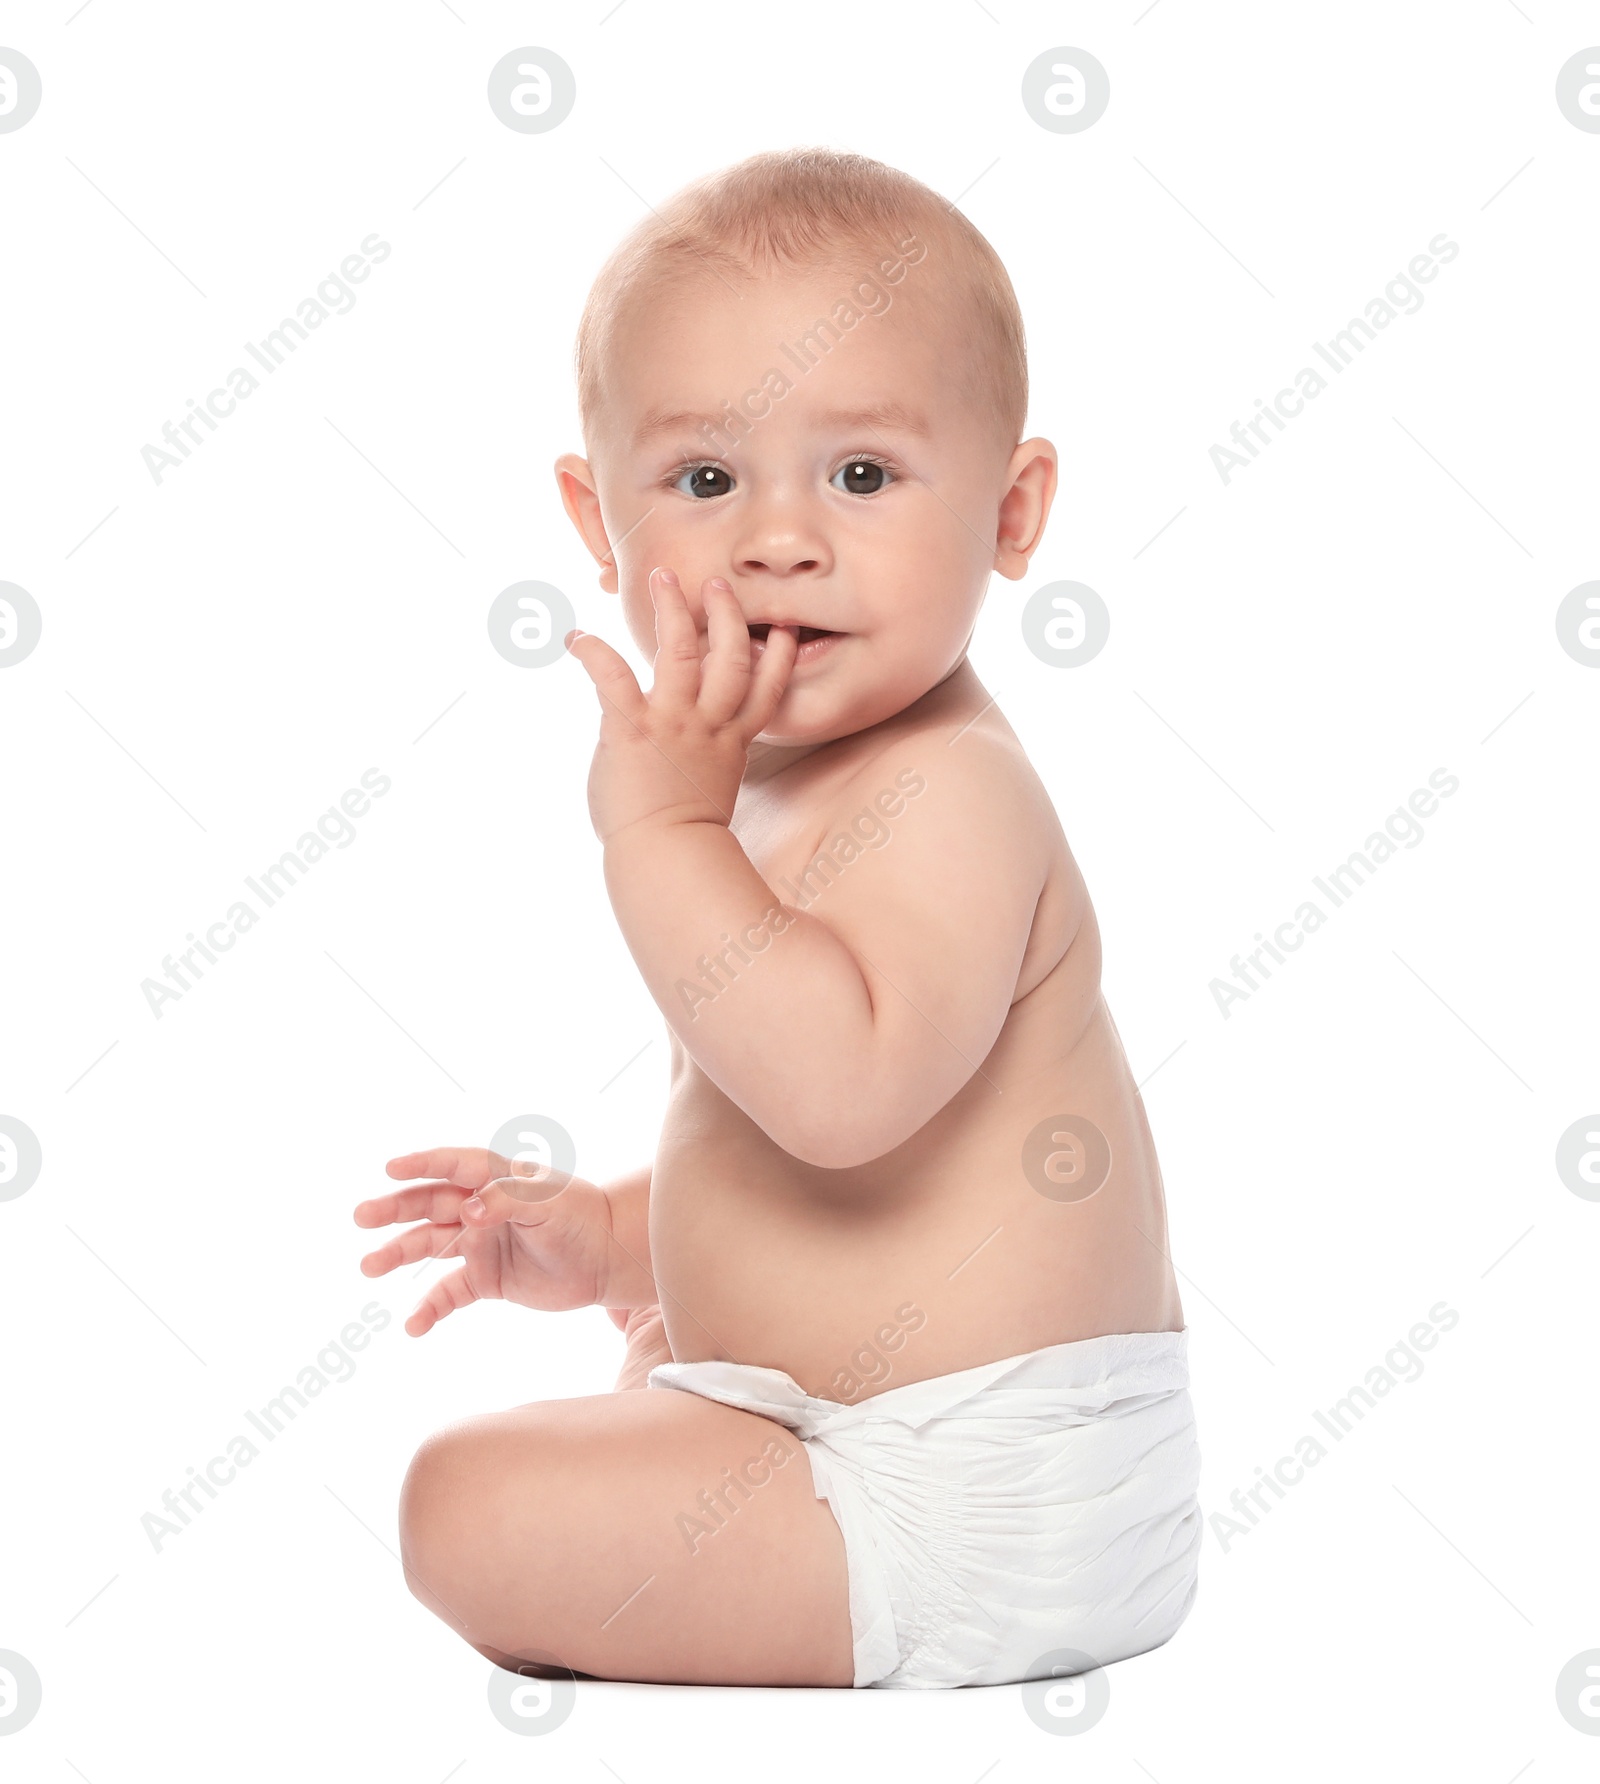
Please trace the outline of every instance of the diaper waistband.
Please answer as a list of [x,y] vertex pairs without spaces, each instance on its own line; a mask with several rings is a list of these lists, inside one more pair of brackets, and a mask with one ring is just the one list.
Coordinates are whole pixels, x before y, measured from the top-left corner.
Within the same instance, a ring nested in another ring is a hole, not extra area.
[[718,1361],[676,1362],[655,1366],[648,1377],[649,1386],[685,1390],[768,1417],[806,1438],[824,1430],[837,1431],[872,1420],[892,1420],[914,1429],[935,1418],[1027,1418],[1069,1425],[1127,1415],[1188,1388],[1187,1326],[1179,1331],[1104,1335],[1058,1345],[893,1388],[856,1402],[837,1402],[808,1395],[788,1373],[773,1368]]

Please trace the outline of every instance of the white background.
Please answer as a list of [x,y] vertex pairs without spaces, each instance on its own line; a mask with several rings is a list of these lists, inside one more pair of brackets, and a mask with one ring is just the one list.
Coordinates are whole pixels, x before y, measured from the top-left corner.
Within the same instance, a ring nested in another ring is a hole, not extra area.
[[[40,68],[44,103],[0,148],[4,337],[0,571],[40,605],[43,642],[0,680],[0,836],[5,840],[0,1108],[40,1137],[40,1180],[0,1210],[4,1392],[0,1640],[43,1676],[44,1709],[0,1749],[16,1780],[371,1776],[397,1780],[702,1776],[1159,1779],[1442,1775],[1494,1784],[1594,1777],[1600,1749],[1556,1712],[1559,1668],[1600,1641],[1593,1310],[1600,1209],[1557,1178],[1557,1138],[1598,1107],[1593,934],[1599,675],[1558,648],[1556,604],[1597,568],[1594,308],[1600,145],[1556,109],[1556,69],[1600,36],[1594,0],[1309,5],[945,0],[871,7],[287,3],[261,8],[60,0],[0,8],[0,36]],[[423,1280],[361,1278],[351,1205],[383,1188],[382,1160],[419,1144],[482,1143],[519,1113],[558,1119],[599,1179],[649,1157],[665,1098],[664,1032],[609,917],[583,794],[596,702],[575,663],[519,671],[489,648],[487,604],[516,579],[557,583],[586,629],[626,637],[557,501],[551,462],[578,445],[569,348],[586,287],[619,235],[684,181],[760,148],[812,142],[864,150],[956,197],[1010,267],[1031,335],[1032,428],[1061,448],[1063,491],[1029,583],[995,582],[972,655],[1050,787],[1101,918],[1108,993],[1160,1145],[1191,1344],[1208,1513],[1277,1460],[1439,1300],[1460,1314],[1425,1366],[1226,1550],[1209,1528],[1194,1613],[1167,1648],[1113,1668],[1107,1716],[1069,1740],[1034,1727],[1017,1691],[819,1694],[585,1685],[562,1728],[521,1739],[488,1713],[485,1662],[409,1597],[393,1554],[398,1483],[423,1436],[462,1414],[610,1387],[621,1342],[604,1316],[478,1306],[416,1342],[399,1330]],[[140,984],[375,765],[394,785],[329,857],[157,1020]],[[1226,487],[1207,454],[1443,230],[1461,253],[1344,375]],[[337,316],[157,486],[139,455],[374,231],[394,250]],[[1442,766],[1461,788],[1260,992],[1222,1018],[1208,986]],[[373,1300],[394,1319],[338,1383],[157,1554],[139,1523]],[[1064,577],[1092,584],[1112,611],[1111,644],[1090,666],[1052,670],[1024,648],[1017,616],[1033,588]],[[507,130],[485,103],[489,67],[522,44],[554,48],[577,73],[576,109],[548,135]],[[1041,130],[1019,102],[1022,69],[1058,45],[1086,47],[1110,70],[1110,108],[1081,135]]]

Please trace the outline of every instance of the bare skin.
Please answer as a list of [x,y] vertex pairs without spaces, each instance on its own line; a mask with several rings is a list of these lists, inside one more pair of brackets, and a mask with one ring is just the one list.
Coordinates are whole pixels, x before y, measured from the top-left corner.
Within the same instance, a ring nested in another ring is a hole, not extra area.
[[[1100,986],[1100,936],[1082,879],[1046,797],[1002,718],[966,664],[909,713],[805,761],[768,786],[743,789],[732,830],[769,885],[800,887],[808,865],[903,770],[927,781],[878,848],[869,847],[817,892],[808,909],[882,970],[873,988],[922,1030],[930,1070],[943,1052],[966,1077],[958,1091],[900,1144],[861,1163],[834,1169],[804,1162],[779,1146],[712,1080],[675,1036],[673,1090],[652,1180],[652,1257],[671,1347],[679,1359],[724,1357],[783,1369],[818,1397],[850,1400],[905,1383],[1100,1333],[1180,1330],[1184,1322],[1167,1253],[1166,1213],[1150,1130]],[[1030,912],[973,971],[1010,970],[1010,998],[992,1044],[970,1071],[953,1035],[966,1033],[930,977],[919,983],[903,966],[920,945],[937,958],[935,938],[908,937],[897,959],[894,913],[932,884],[936,923],[964,898],[992,908],[993,857],[975,843],[976,804],[987,804],[994,833],[1027,840],[1009,871]],[[1040,1122],[1068,1113],[1088,1118],[1108,1139],[1113,1166],[1102,1188],[1080,1201],[1051,1200],[1021,1169],[1023,1143]],[[696,1019],[762,994],[768,957],[757,955]],[[927,1316],[890,1354],[851,1364],[909,1302]]]
[[[709,500],[671,481],[684,442],[638,432],[652,412],[707,409],[822,304],[836,274],[766,280],[734,302],[712,288],[661,305],[620,333],[592,462],[569,455],[557,466],[564,500],[656,672],[647,694],[617,652],[586,633],[568,640],[601,699],[590,803],[617,921],[673,1035],[672,1097],[654,1164],[610,1185],[523,1175],[482,1149],[440,1149],[391,1160],[389,1176],[413,1185],[357,1207],[358,1225],[421,1222],[362,1261],[368,1275],[447,1251],[466,1266],[434,1283],[406,1326],[416,1336],[475,1298],[502,1297],[547,1310],[605,1305],[627,1339],[617,1392],[477,1418],[432,1437],[411,1465],[400,1510],[407,1576],[420,1599],[498,1664],[549,1661],[599,1678],[848,1686],[853,1671],[842,1539],[794,1437],[769,1421],[687,1393],[642,1388],[657,1361],[723,1359],[788,1371],[809,1394],[846,1402],[977,1364],[1103,1333],[1182,1330],[1159,1168],[1145,1112],[1100,988],[1100,936],[1086,888],[1043,786],[965,654],[990,571],[1019,580],[1038,545],[1056,482],[1049,442],[997,443],[943,370],[962,345],[941,309],[910,293],[847,341],[719,464]],[[774,1439],[796,1453],[696,1541],[680,1519]],[[877,406],[871,452],[886,474],[834,476],[866,456],[837,409]],[[902,435],[881,414],[889,392],[921,407]]]

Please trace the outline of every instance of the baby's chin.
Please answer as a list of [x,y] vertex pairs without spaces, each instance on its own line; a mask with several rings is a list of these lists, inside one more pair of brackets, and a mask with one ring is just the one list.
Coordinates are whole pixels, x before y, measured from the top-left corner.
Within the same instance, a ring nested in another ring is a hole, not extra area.
[[824,744],[855,733],[875,721],[859,718],[850,707],[841,708],[838,702],[788,696],[780,704],[772,724],[758,735],[755,741],[775,748],[802,748]]
[[779,748],[815,747],[860,733],[884,722],[913,705],[924,690],[881,687],[840,698],[837,693],[818,687],[787,690],[769,727],[758,734],[757,743]]

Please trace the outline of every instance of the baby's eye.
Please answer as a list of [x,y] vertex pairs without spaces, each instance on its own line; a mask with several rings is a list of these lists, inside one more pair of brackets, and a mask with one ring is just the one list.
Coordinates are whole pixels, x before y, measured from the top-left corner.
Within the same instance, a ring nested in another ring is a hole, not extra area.
[[888,468],[872,458],[858,457],[846,462],[830,481],[833,487],[840,489],[846,493],[868,495],[877,493],[892,481]]
[[693,497],[704,499],[729,493],[733,486],[731,475],[719,466],[707,463],[684,466],[671,486]]

